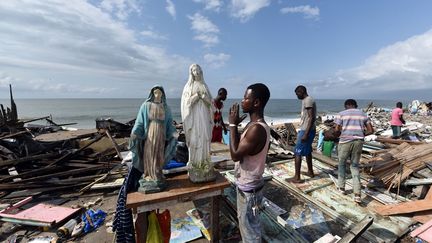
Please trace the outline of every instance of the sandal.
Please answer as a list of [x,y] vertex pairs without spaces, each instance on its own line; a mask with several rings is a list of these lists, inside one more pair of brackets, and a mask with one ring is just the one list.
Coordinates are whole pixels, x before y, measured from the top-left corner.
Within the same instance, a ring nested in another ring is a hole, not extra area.
[[341,194],[346,195],[346,192],[344,188],[338,188],[338,190]]
[[354,202],[359,203],[361,203],[361,196],[359,195],[355,195],[354,198]]

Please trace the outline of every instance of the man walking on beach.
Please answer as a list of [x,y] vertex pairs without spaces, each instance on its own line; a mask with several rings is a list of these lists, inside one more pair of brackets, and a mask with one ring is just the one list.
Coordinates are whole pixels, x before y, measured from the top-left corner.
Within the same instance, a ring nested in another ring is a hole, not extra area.
[[405,124],[405,120],[403,118],[403,113],[402,106],[403,106],[401,102],[397,102],[396,106],[397,107],[393,109],[391,115],[391,120],[390,122],[392,130],[393,135],[392,138],[399,138],[401,134],[401,127]]
[[244,120],[246,116],[239,117],[239,106],[236,102],[230,109],[229,114],[230,144],[230,153],[233,161],[236,161],[235,168],[235,173],[237,189],[237,211],[241,236],[244,243],[262,242],[261,224],[259,214],[263,197],[262,189],[264,185],[263,173],[269,146],[270,134],[270,129],[264,120],[264,108],[270,96],[270,92],[266,85],[260,83],[256,83],[247,88],[241,103],[243,112],[249,114],[250,120],[240,137],[237,128],[238,124]]
[[213,101],[214,111],[214,124],[212,134],[212,141],[210,142],[221,142],[222,140],[222,129],[226,135],[227,131],[222,115],[223,101],[225,101],[227,97],[227,90],[224,88],[220,88],[216,97]]
[[299,183],[303,182],[300,177],[301,169],[302,156],[305,156],[307,164],[308,170],[306,175],[310,177],[314,177],[313,167],[312,166],[312,143],[314,139],[315,135],[316,123],[315,124],[316,116],[316,104],[313,98],[308,95],[306,87],[302,85],[296,86],[295,92],[298,99],[302,101],[301,115],[300,126],[300,130],[297,135],[297,140],[296,145],[294,150],[295,158],[295,173],[294,177],[287,179],[288,182]]
[[370,120],[364,112],[357,108],[357,103],[354,99],[349,99],[344,102],[345,110],[339,113],[335,121],[337,126],[336,131],[340,134],[340,138],[338,148],[338,157],[339,161],[338,170],[338,190],[345,195],[345,185],[346,163],[347,159],[350,158],[351,162],[350,168],[353,181],[354,202],[361,203],[361,188],[359,170],[359,162],[361,155],[364,137],[373,133],[373,128]]

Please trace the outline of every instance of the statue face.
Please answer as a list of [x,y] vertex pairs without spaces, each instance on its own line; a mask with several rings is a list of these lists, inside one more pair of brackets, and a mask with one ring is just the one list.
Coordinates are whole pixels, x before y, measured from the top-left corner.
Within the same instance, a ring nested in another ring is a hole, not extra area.
[[201,70],[199,66],[193,66],[191,70],[192,75],[195,77],[199,77],[201,73]]
[[159,102],[160,100],[161,102],[162,92],[160,89],[155,89],[153,92],[154,97],[155,101]]

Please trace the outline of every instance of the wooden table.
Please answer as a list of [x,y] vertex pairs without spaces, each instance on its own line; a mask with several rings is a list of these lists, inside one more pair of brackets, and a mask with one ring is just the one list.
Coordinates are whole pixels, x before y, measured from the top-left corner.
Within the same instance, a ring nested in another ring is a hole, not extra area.
[[160,208],[162,209],[171,207],[177,204],[194,200],[206,198],[211,198],[211,204],[212,208],[211,213],[211,242],[219,242],[219,205],[220,197],[223,193],[223,189],[229,187],[230,183],[221,175],[218,173],[215,181],[204,183],[192,183],[186,174],[179,175],[167,179],[168,187],[164,191],[157,193],[146,194],[143,192],[137,192],[129,193],[127,197],[127,207],[132,209],[134,213],[138,215],[135,225],[136,235],[137,242],[145,242],[146,238],[147,222],[147,212]]

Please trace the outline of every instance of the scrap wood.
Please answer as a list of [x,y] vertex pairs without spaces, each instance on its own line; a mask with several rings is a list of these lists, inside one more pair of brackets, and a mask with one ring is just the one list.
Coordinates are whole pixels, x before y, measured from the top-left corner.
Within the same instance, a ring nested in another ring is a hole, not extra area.
[[[338,166],[338,162],[329,157],[323,155],[316,152],[312,152],[312,156],[313,158],[318,160],[326,164],[330,165],[334,167],[336,167]],[[289,145],[281,144],[281,145],[285,150],[294,151],[294,147]]]
[[105,166],[103,165],[99,165],[92,168],[84,168],[76,169],[65,171],[60,172],[46,175],[39,176],[21,180],[21,181],[13,182],[11,183],[15,184],[28,182],[39,181],[50,178],[55,177],[67,176],[79,174],[88,172],[105,168]]
[[112,169],[102,176],[86,186],[79,191],[80,193],[84,192],[89,189],[94,185],[99,182],[103,181],[104,180],[109,176],[112,175],[112,172],[117,169],[121,167],[122,166],[124,165],[120,164],[117,164],[119,165],[114,166]]
[[346,233],[338,243],[346,243],[355,242],[372,224],[374,220],[373,216],[367,215],[362,220]]
[[[432,210],[425,210],[427,211],[417,212],[415,213],[413,219],[417,221],[422,223],[426,223],[428,221],[432,220]],[[429,190],[424,199],[425,200],[432,200],[432,185],[429,189]]]
[[4,166],[17,165],[21,163],[30,161],[35,160],[45,159],[53,157],[60,154],[57,152],[51,152],[51,153],[35,155],[25,157],[16,159],[1,161],[0,162],[0,167]]
[[103,137],[106,135],[104,134],[100,134],[94,138],[91,142],[77,150],[71,151],[70,151],[66,154],[60,158],[46,166],[46,167],[50,167],[56,164],[58,164],[63,161],[77,155],[77,154],[85,149],[94,143],[98,141]]
[[121,153],[120,148],[116,141],[114,140],[109,131],[110,130],[105,130],[105,132],[107,136],[111,141],[115,150],[116,150],[118,156],[120,160],[123,160]]
[[411,186],[424,185],[428,185],[432,184],[432,178],[424,178],[420,179],[416,178],[412,178],[407,180],[403,183],[405,186]]
[[395,139],[379,136],[374,140],[383,143],[400,144],[404,143],[415,144],[424,144],[424,142],[413,141],[409,140],[405,140]]
[[4,209],[0,211],[0,213],[6,213],[10,211],[20,207],[31,201],[33,199],[32,196],[30,196],[16,203],[11,206]]
[[380,214],[385,216],[390,215],[403,214],[417,212],[428,210],[432,210],[432,200],[430,199],[426,199],[422,200],[412,201],[399,203],[397,204],[383,205],[376,207],[376,212]]
[[432,160],[432,144],[411,145],[407,143],[403,143],[385,153],[373,158],[368,161],[370,168],[369,173],[382,181],[391,188],[394,187],[399,186],[401,182],[408,178],[413,172],[420,170],[425,167],[427,162]]
[[75,209],[61,206],[57,206],[46,204],[41,203],[28,209],[19,212],[15,214],[0,213],[0,220],[4,221],[13,222],[19,222],[20,224],[42,226],[51,226],[56,223],[60,222],[70,217],[74,214],[81,210],[80,208]]
[[413,237],[417,237],[422,239],[428,242],[432,242],[432,220],[428,221],[428,222],[411,232],[410,236]]
[[21,131],[14,133],[2,136],[1,138],[0,136],[0,139],[7,139],[5,138],[15,137],[15,136],[27,133],[29,132],[26,130],[25,131]]
[[0,179],[0,182],[9,181],[19,177],[21,178],[25,178],[34,176],[50,172],[62,169],[59,167],[50,167],[48,168],[42,168],[36,169],[29,171],[21,173],[18,175],[13,176],[13,175],[6,176]]

